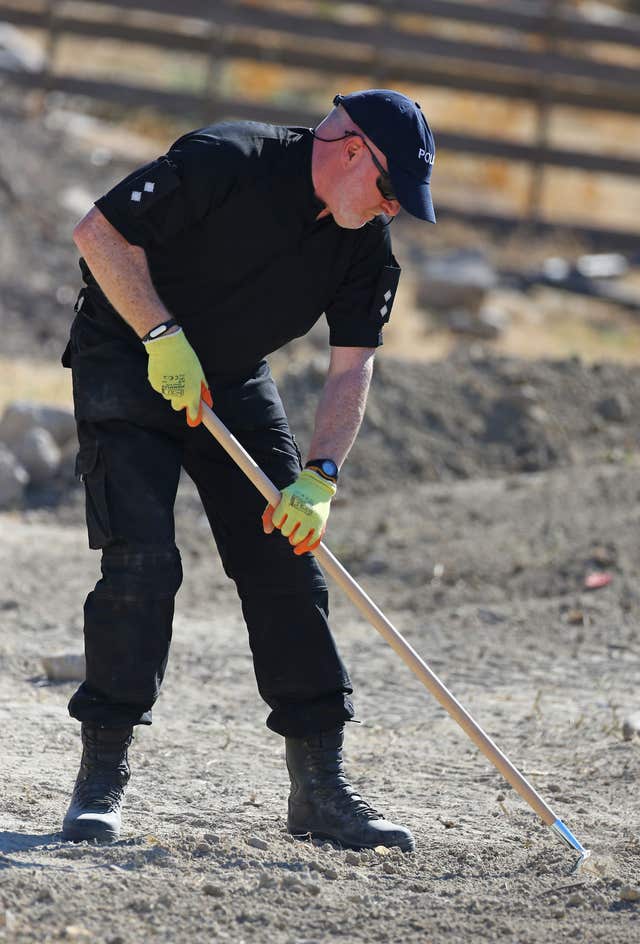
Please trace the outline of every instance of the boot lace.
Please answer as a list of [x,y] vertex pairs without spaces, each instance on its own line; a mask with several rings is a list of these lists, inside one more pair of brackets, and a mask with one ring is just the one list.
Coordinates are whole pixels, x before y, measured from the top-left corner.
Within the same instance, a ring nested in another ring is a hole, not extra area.
[[359,818],[369,820],[384,819],[383,815],[373,807],[359,794],[355,790],[347,780],[341,776],[338,781],[338,788],[337,797],[335,792],[332,793],[334,803],[346,811]]
[[116,779],[113,772],[98,772],[93,770],[86,779],[78,781],[76,788],[76,798],[84,806],[91,807],[100,812],[110,812],[117,808],[122,801],[123,793],[123,784]]

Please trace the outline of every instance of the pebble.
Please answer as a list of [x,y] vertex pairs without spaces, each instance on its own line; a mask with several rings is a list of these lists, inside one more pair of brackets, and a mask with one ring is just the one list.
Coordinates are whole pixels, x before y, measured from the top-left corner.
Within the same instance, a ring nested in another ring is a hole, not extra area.
[[212,845],[220,843],[220,838],[217,834],[211,833],[205,833],[203,837],[204,841]]
[[626,717],[623,722],[622,731],[623,739],[626,741],[632,740],[634,736],[640,733],[640,713],[636,713]]
[[294,888],[298,888],[302,884],[297,874],[287,874],[282,877],[281,884],[282,888],[288,889]]
[[570,625],[584,625],[585,621],[584,612],[580,609],[575,608],[568,611],[566,615],[566,622]]
[[260,877],[258,885],[259,888],[273,888],[277,885],[277,881],[275,877],[265,872]]
[[70,925],[65,927],[64,932],[64,937],[70,940],[81,940],[91,938],[91,932],[87,929],[78,925]]
[[253,836],[247,839],[247,844],[252,847],[263,850],[267,850],[269,848],[268,843],[264,840],[255,836]]
[[338,873],[336,869],[331,868],[327,868],[323,870],[323,874],[325,878],[332,880],[338,879]]
[[380,845],[374,848],[373,852],[379,856],[386,856],[390,855],[390,851],[388,847]]
[[567,906],[575,907],[584,904],[584,898],[580,892],[574,892],[567,898]]
[[640,901],[640,886],[623,885],[620,890],[619,896],[621,901],[627,901],[631,902]]
[[361,860],[359,855],[353,851],[347,851],[345,858],[345,862],[348,864],[355,865],[360,864]]
[[562,908],[558,908],[552,912],[552,916],[557,919],[565,917],[566,911]]
[[300,879],[293,876],[285,876],[282,880],[281,887],[288,892],[293,892],[304,891],[305,885]]
[[202,885],[202,890],[203,894],[213,897],[218,898],[224,898],[225,892],[222,886],[216,884],[210,883],[206,883]]
[[397,871],[395,867],[390,861],[385,861],[383,864],[383,871],[389,874],[393,874]]

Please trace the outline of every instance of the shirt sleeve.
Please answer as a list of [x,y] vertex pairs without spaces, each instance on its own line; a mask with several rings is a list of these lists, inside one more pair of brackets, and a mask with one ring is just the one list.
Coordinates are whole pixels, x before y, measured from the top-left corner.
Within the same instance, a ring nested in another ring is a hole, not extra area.
[[165,155],[133,172],[97,201],[95,205],[129,243],[146,248],[169,243],[186,229],[197,224],[216,206],[222,203],[234,184],[233,161],[224,141],[213,139],[182,140]]
[[369,230],[358,248],[348,272],[335,297],[327,308],[326,317],[329,325],[331,346],[377,347],[383,344],[382,333],[383,327],[390,317],[401,271],[391,249],[391,243],[388,226],[365,227]]

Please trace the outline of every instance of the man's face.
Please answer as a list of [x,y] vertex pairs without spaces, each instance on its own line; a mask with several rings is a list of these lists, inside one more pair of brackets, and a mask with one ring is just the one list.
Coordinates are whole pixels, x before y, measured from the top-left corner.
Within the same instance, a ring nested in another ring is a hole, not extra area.
[[[358,137],[352,137],[344,143],[340,157],[340,166],[325,194],[321,195],[327,207],[319,214],[318,219],[331,214],[338,226],[349,229],[358,229],[377,216],[384,214],[390,217],[396,216],[400,209],[399,201],[386,198],[381,192],[377,183],[380,174],[364,142]],[[376,156],[380,164],[386,169],[386,159],[381,152],[377,152]]]

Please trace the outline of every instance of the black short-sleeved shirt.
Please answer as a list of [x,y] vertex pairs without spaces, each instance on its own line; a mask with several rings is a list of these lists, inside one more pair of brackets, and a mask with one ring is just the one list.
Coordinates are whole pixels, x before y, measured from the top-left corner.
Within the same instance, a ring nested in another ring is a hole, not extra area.
[[[247,369],[291,339],[304,335],[324,312],[328,320],[331,345],[373,347],[382,343],[382,326],[389,317],[400,272],[391,250],[388,228],[378,219],[356,231],[339,227],[331,217],[315,221],[323,205],[314,194],[311,173],[312,133],[307,129],[243,122],[216,124],[181,137],[164,156],[135,171],[96,202],[96,206],[129,243],[144,247],[155,288],[170,312],[182,324],[208,375]],[[132,333],[111,307],[81,260],[90,306],[124,335]]]

